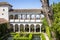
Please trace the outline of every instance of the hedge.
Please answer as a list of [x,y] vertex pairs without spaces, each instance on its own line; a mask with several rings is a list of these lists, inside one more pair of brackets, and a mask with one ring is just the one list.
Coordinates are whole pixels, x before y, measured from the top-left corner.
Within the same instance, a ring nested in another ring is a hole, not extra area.
[[40,35],[42,39],[42,40],[46,40],[46,39],[43,33],[40,34],[42,35]]
[[26,36],[20,37],[20,34],[19,33],[15,35],[13,39],[14,40],[31,40],[32,38],[32,34],[29,34],[29,37],[24,37]]
[[51,35],[50,29],[47,25],[46,28],[46,34],[48,35],[49,39],[50,40],[52,40]]
[[31,40],[32,38],[32,34],[29,34],[29,39]]

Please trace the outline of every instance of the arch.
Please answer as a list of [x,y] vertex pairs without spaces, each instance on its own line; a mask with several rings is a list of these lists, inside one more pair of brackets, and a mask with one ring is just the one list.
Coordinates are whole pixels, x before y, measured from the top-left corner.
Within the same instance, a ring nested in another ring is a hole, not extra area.
[[40,15],[41,17],[42,20],[44,17],[44,15],[43,14]]
[[36,32],[40,32],[40,25],[38,23],[36,26]]
[[25,26],[25,31],[28,32],[29,32],[29,25],[27,23]]
[[22,15],[22,19],[25,19],[26,17],[26,15]]
[[33,32],[34,32],[34,24],[31,24],[30,27],[30,31]]
[[36,15],[36,19],[40,19],[40,15]]
[[13,31],[13,24],[10,24],[10,29],[12,33]]
[[33,15],[35,14],[31,15],[31,19],[35,19],[35,15]]
[[20,31],[23,32],[24,32],[24,25],[22,24],[20,24]]
[[15,19],[18,19],[18,14],[16,14],[15,17]]
[[29,19],[30,17],[30,15],[28,13],[26,16],[26,19]]
[[18,24],[15,24],[15,32],[19,31],[18,30]]
[[9,19],[13,19],[13,15],[9,15]]

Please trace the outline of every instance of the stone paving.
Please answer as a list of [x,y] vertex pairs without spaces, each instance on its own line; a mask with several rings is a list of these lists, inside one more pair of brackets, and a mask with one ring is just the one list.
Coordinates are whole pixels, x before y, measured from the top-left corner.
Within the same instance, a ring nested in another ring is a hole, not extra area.
[[13,40],[13,37],[10,37],[6,40]]

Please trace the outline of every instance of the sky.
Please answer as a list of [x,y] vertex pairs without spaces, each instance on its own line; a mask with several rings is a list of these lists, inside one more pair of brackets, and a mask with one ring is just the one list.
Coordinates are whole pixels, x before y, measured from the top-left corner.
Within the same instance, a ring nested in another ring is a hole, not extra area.
[[[0,0],[0,2],[7,2],[13,6],[13,9],[40,9],[42,5],[40,1],[41,0]],[[60,2],[60,0],[49,0],[50,6],[53,2],[56,3]]]

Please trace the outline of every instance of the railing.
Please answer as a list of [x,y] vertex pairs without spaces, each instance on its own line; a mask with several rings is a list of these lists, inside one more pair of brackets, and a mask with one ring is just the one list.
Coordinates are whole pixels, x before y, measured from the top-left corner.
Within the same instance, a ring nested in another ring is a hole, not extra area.
[[36,19],[29,19],[31,20],[27,19],[10,19],[10,22],[42,22],[42,20],[38,19],[34,20]]
[[14,22],[14,19],[11,19],[8,21],[13,22]]
[[25,19],[25,22],[30,22],[30,20],[29,19]]
[[19,22],[19,19],[15,19],[15,22]]

